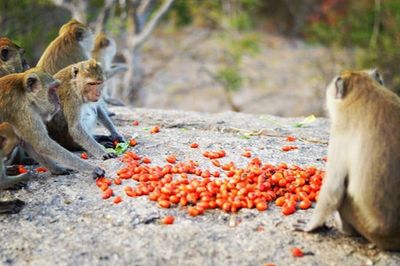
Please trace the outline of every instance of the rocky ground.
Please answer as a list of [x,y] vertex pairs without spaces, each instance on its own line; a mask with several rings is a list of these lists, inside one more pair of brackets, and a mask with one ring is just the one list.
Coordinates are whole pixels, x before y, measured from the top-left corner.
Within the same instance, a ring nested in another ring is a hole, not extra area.
[[[5,265],[239,265],[263,265],[268,262],[277,265],[400,265],[400,254],[380,251],[362,239],[342,236],[334,229],[318,234],[308,234],[292,231],[292,224],[299,219],[308,219],[313,210],[299,211],[290,216],[283,216],[278,208],[272,205],[267,211],[241,210],[237,215],[230,215],[218,210],[208,211],[205,215],[192,218],[179,208],[162,209],[146,198],[130,198],[123,196],[123,202],[115,206],[111,200],[101,200],[101,193],[91,177],[79,174],[68,176],[51,176],[46,173],[29,183],[28,188],[15,192],[3,192],[2,199],[18,198],[28,202],[20,214],[0,217],[0,264]],[[304,118],[283,118],[268,116],[237,114],[229,112],[214,114],[143,109],[113,108],[117,112],[116,123],[126,137],[137,133],[138,144],[134,149],[137,153],[151,157],[154,164],[164,164],[165,154],[175,153],[180,160],[193,159],[210,168],[210,163],[201,154],[201,150],[224,148],[229,156],[221,161],[232,160],[239,165],[245,165],[248,160],[240,156],[244,148],[250,148],[253,154],[261,157],[264,162],[296,164],[303,166],[314,165],[323,168],[325,164],[320,160],[326,153],[328,135],[326,119],[319,119],[301,129],[293,126]],[[103,161],[92,161],[106,168],[108,177],[114,177],[122,164],[118,159]],[[285,137],[290,134],[300,138],[295,144],[300,149],[285,153],[279,148],[286,144]],[[177,219],[173,225],[162,225],[159,220],[170,213]],[[292,247],[300,247],[307,255],[301,258],[292,257],[291,252]],[[148,128],[155,125],[161,125],[160,133],[151,135]],[[191,142],[197,142],[201,145],[200,151],[188,148]],[[253,131],[261,134],[247,138],[242,135]],[[135,127],[130,124],[134,120],[140,120],[140,125]],[[116,189],[118,194],[123,194],[121,186]]]
[[[353,63],[354,54],[350,51],[332,49],[319,45],[312,45],[301,40],[264,32],[257,32],[259,52],[253,55],[245,55],[241,67],[241,74],[243,79],[243,85],[239,90],[233,93],[233,101],[243,112],[260,114],[267,113],[279,116],[289,117],[313,114],[324,115],[324,104],[325,89],[328,83],[341,71],[350,67]],[[161,31],[153,36],[147,43],[143,53],[143,66],[147,76],[142,93],[142,106],[148,108],[175,109],[208,112],[219,112],[231,110],[223,89],[209,73],[217,74],[220,68],[224,66],[222,58],[226,50],[226,40],[220,38],[221,33],[198,28],[191,27],[174,33]]]

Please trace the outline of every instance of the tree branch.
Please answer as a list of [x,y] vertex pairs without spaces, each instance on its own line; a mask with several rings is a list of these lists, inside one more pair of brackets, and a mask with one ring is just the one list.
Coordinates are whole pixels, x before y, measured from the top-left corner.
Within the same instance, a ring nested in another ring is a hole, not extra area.
[[149,38],[151,34],[154,30],[157,24],[161,18],[169,9],[174,1],[175,0],[165,0],[165,1],[158,11],[156,13],[153,18],[149,21],[143,30],[133,41],[132,45],[133,49],[136,49],[144,44],[145,41]]

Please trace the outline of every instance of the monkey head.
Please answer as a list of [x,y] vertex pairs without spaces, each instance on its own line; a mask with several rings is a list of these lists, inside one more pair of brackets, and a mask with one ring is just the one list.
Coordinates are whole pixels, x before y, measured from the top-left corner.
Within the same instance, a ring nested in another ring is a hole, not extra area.
[[110,57],[110,59],[109,61],[111,62],[117,51],[117,49],[115,41],[113,39],[106,36],[105,33],[101,32],[95,37],[94,47],[93,51],[96,52],[100,52],[106,56]]
[[31,69],[25,72],[24,71],[23,85],[27,93],[27,97],[34,107],[37,112],[42,116],[45,121],[50,121],[55,114],[60,110],[60,100],[56,90],[60,86],[60,81],[56,80],[49,74],[45,72],[35,69]]
[[97,102],[101,97],[102,90],[104,86],[105,79],[102,68],[98,62],[93,59],[88,60],[79,63],[71,66],[72,75],[72,79],[75,83],[78,90],[82,97],[83,102]]
[[0,69],[2,73],[6,74],[23,72],[29,68],[24,58],[25,50],[20,47],[14,43],[9,39],[5,37],[0,37]]
[[92,30],[88,27],[81,23],[75,19],[72,19],[61,27],[59,31],[59,36],[63,36],[65,41],[68,42],[73,42],[77,41],[84,50],[89,52],[92,50],[94,42],[94,36]]

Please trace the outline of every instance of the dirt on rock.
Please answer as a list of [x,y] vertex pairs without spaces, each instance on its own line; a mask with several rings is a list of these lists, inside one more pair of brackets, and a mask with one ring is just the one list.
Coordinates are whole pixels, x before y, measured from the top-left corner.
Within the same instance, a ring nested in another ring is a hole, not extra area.
[[[91,177],[78,174],[67,176],[52,176],[48,173],[43,173],[29,183],[26,189],[2,192],[2,199],[20,198],[28,204],[19,214],[0,216],[0,264],[5,265],[261,265],[268,263],[279,265],[400,265],[400,253],[382,252],[361,238],[343,236],[334,228],[321,233],[309,234],[292,231],[292,225],[299,219],[308,220],[313,210],[299,211],[289,216],[282,215],[279,208],[271,204],[264,213],[253,209],[240,210],[237,214],[228,214],[218,210],[207,211],[203,216],[189,217],[186,211],[177,207],[162,209],[145,197],[129,198],[122,191],[124,186],[114,186],[116,194],[121,195],[123,200],[119,205],[113,204],[112,199],[102,200],[100,191]],[[305,118],[282,118],[265,115],[254,115],[228,112],[215,114],[144,109],[131,109],[120,107],[111,109],[117,113],[115,121],[122,133],[127,137],[137,134],[138,145],[131,149],[139,154],[149,156],[156,165],[164,164],[166,154],[175,153],[179,161],[197,160],[201,166],[212,168],[210,161],[202,156],[201,151],[223,148],[229,155],[221,161],[233,161],[240,166],[245,166],[249,160],[239,155],[247,148],[264,162],[275,163],[283,162],[305,166],[313,165],[324,169],[325,163],[320,159],[326,155],[328,135],[328,120],[319,119],[302,127],[294,126]],[[106,169],[108,178],[116,178],[116,171],[124,165],[118,158],[105,161],[90,160]],[[294,144],[299,149],[283,153],[280,148],[287,144],[286,138],[290,134],[299,138]],[[164,225],[159,221],[167,215],[176,216],[173,225]],[[291,250],[295,247],[301,248],[306,256],[299,258],[293,257]],[[158,124],[162,130],[157,134],[150,134],[149,129]],[[189,144],[193,142],[200,143],[200,149],[190,149]],[[140,126],[132,126],[132,120],[139,120]]]

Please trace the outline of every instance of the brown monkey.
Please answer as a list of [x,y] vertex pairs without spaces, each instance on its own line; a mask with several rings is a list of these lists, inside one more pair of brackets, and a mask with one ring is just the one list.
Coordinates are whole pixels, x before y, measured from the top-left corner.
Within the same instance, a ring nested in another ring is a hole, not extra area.
[[[4,164],[4,156],[8,155],[18,142],[18,138],[16,137],[12,128],[10,124],[6,123],[2,123],[0,126],[0,191],[8,188],[18,183],[26,181],[34,175],[32,171],[15,176],[7,176]],[[24,207],[25,203],[23,201],[16,199],[18,200],[6,201],[0,201],[0,214],[8,214],[17,213]]]
[[103,90],[103,98],[106,102],[110,104],[120,105],[123,103],[115,99],[111,99],[111,89],[114,85],[111,79],[115,74],[121,73],[127,70],[126,64],[117,63],[113,63],[113,59],[115,56],[117,51],[117,47],[115,42],[112,38],[108,37],[102,32],[96,36],[94,44],[94,48],[92,52],[92,57],[101,64],[103,71],[106,76],[106,82],[105,86]]
[[0,77],[4,76],[11,73],[17,73],[22,72],[28,69],[29,67],[24,59],[24,55],[25,51],[20,47],[9,39],[5,37],[0,37]]
[[327,105],[331,120],[330,139],[328,151],[327,173],[321,190],[319,199],[312,217],[304,230],[312,231],[322,226],[332,212],[338,211],[337,222],[340,231],[349,234],[357,232],[383,250],[400,250],[400,152],[400,98],[390,91],[382,86],[366,71],[360,72],[345,72],[334,79],[327,89]]
[[52,75],[53,75],[62,69],[72,64],[89,59],[91,51],[93,47],[93,34],[90,29],[83,24],[76,20],[72,19],[60,28],[58,37],[50,43],[39,60],[36,66]]
[[53,76],[62,82],[58,91],[61,103],[61,111],[55,115],[53,119],[47,123],[48,132],[51,137],[67,149],[71,150],[75,150],[83,148],[96,157],[101,157],[104,159],[115,157],[114,153],[107,153],[103,146],[97,143],[93,137],[93,128],[97,120],[92,121],[86,117],[87,109],[93,109],[98,112],[98,116],[103,124],[109,124],[112,131],[113,137],[118,135],[107,115],[97,102],[101,99],[101,91],[104,84],[104,75],[101,67],[95,60],[91,59],[67,67]]
[[[58,37],[49,45],[40,59],[37,66],[47,72],[53,75],[67,66],[89,59],[93,44],[93,34],[85,25],[73,19],[61,27]],[[112,140],[125,141],[122,135],[118,134],[115,127],[109,117],[107,112],[101,104],[93,104],[93,108],[86,108],[87,112],[83,116],[91,121],[92,128],[98,118],[110,132],[112,136],[94,136],[99,142],[108,146],[112,145]]]
[[93,173],[96,176],[104,176],[104,170],[96,166],[87,163],[63,148],[49,137],[44,122],[50,120],[60,109],[59,100],[56,89],[59,85],[59,81],[57,81],[47,73],[36,69],[31,69],[23,73],[13,74],[0,78],[0,122],[7,122],[11,124],[17,136],[22,139],[23,148],[40,163],[48,168],[53,173],[63,173],[67,170],[59,166],[58,163],[80,171]]

